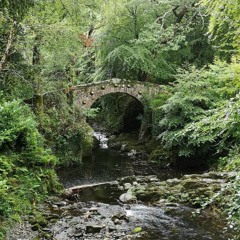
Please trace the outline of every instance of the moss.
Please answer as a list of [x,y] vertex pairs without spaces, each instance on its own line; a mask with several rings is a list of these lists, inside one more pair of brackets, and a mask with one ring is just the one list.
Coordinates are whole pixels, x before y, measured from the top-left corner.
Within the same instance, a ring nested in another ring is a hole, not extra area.
[[133,233],[138,233],[142,231],[142,227],[137,227],[133,229]]
[[[161,146],[157,146],[156,148],[152,150],[149,156],[148,160],[152,162],[158,163],[159,166],[163,168],[169,167],[169,166],[174,164],[175,163],[175,159],[174,156],[167,151]],[[152,149],[149,147],[152,145],[148,146],[148,150]],[[153,144],[153,145],[154,146],[156,143]]]

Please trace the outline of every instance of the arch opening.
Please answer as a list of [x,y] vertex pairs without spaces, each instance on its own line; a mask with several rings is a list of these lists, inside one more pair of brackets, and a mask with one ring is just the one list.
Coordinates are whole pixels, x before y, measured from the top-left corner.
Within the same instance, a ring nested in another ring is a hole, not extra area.
[[126,93],[117,92],[113,93],[109,93],[102,96],[95,100],[91,106],[91,107],[99,110],[97,114],[94,118],[88,118],[87,120],[90,124],[90,125],[99,127],[111,133],[115,134],[136,132],[140,130],[141,125],[144,112],[144,107],[142,103],[136,98]]

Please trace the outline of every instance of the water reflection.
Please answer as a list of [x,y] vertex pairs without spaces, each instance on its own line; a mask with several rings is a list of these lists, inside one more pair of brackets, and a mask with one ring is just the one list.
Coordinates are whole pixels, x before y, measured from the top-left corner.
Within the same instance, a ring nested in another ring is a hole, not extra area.
[[84,157],[82,166],[74,166],[65,168],[58,171],[58,175],[65,188],[77,185],[92,183],[97,183],[109,181],[116,180],[116,178],[124,176],[133,175],[134,173],[133,167],[131,159],[127,156],[120,155],[118,152],[107,150],[109,149],[95,149],[91,157]]

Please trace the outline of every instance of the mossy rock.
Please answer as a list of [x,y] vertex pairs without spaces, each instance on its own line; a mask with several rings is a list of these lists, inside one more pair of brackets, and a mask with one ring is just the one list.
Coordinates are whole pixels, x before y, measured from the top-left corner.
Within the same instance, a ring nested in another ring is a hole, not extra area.
[[152,154],[150,153],[152,152],[156,149],[160,147],[159,146],[162,144],[156,139],[151,139],[150,141],[145,144],[146,150],[148,154]]
[[142,227],[137,227],[133,229],[133,233],[138,233],[142,231]]
[[145,202],[153,202],[157,200],[163,195],[162,192],[160,192],[156,190],[154,191],[149,191],[141,192],[141,191],[136,193],[136,195],[137,199],[142,201]]
[[175,159],[164,149],[160,146],[159,146],[150,153],[148,160],[152,162],[158,163],[159,167],[163,168],[167,168],[175,163]]

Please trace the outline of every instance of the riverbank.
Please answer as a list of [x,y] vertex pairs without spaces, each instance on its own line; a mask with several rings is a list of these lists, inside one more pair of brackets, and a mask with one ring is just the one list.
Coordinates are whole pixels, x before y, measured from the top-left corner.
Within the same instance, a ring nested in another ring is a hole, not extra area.
[[[235,172],[210,172],[203,174],[199,174],[185,175],[181,178],[169,179],[165,181],[161,181],[155,176],[134,176],[121,178],[116,181],[106,183],[81,186],[67,189],[64,195],[60,197],[51,197],[42,205],[37,207],[37,212],[28,219],[31,224],[31,229],[38,233],[38,239],[82,239],[86,240],[105,239],[145,239],[143,240],[152,239],[193,239],[198,240],[210,239],[214,240],[237,239],[237,226],[231,226],[227,224],[227,220],[222,220],[220,212],[216,210],[222,208],[214,197],[220,191],[226,190],[229,183],[239,175]],[[16,240],[22,237],[15,238],[14,232],[9,234],[9,239]]]

